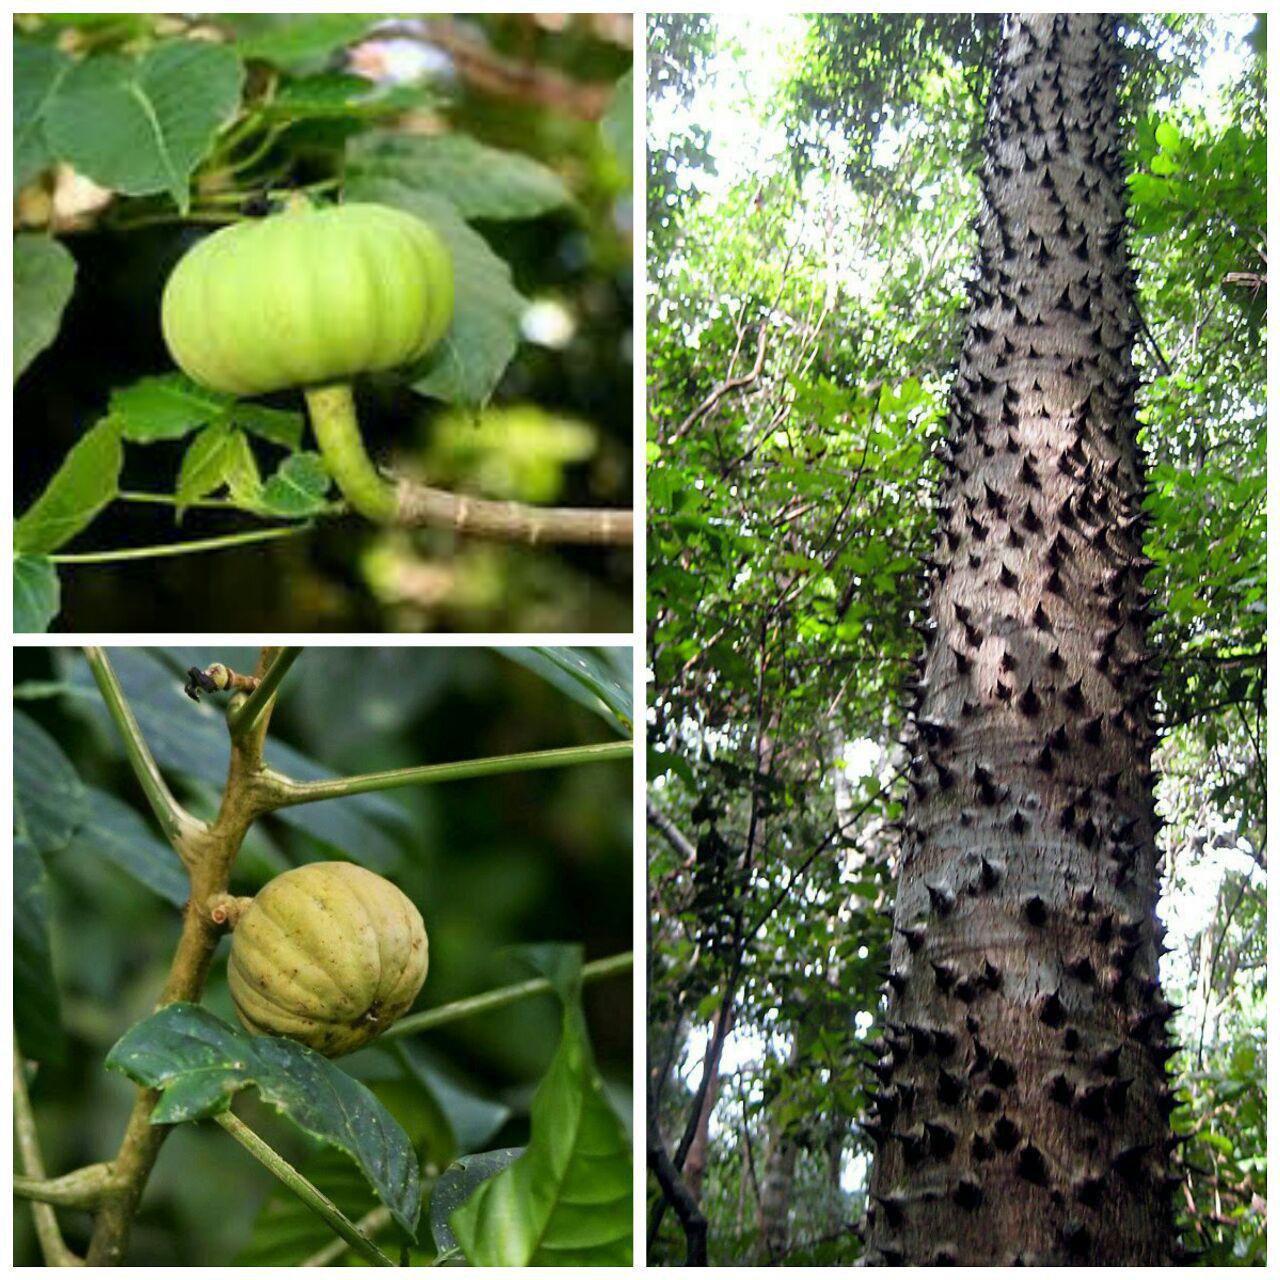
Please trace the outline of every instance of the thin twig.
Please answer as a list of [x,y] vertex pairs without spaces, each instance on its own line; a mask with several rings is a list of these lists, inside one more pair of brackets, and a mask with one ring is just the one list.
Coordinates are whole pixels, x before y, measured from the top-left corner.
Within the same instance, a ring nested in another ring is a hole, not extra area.
[[130,765],[167,840],[185,861],[190,840],[205,826],[185,810],[172,794],[146,742],[105,650],[97,647],[86,647],[84,653],[107,710],[122,740]]
[[687,863],[691,863],[696,857],[696,848],[692,841],[680,831],[674,822],[659,810],[650,798],[646,803],[647,821],[663,836],[679,856]]
[[216,1122],[290,1190],[340,1237],[368,1262],[376,1266],[392,1267],[396,1265],[344,1215],[335,1204],[228,1109],[215,1116]]
[[405,768],[378,773],[310,782],[299,782],[265,769],[261,778],[262,805],[267,810],[413,785],[420,785],[572,765],[629,759],[634,751],[631,740],[618,741],[484,758],[475,760]]
[[[262,811],[254,783],[260,770],[261,748],[270,718],[270,706],[243,740],[231,742],[230,766],[215,821],[183,838],[181,851],[190,879],[190,891],[183,913],[182,928],[156,1008],[180,1001],[199,1002],[221,933],[204,906],[212,896],[226,893],[233,864],[247,831]],[[160,1149],[174,1126],[153,1123],[151,1118],[160,1094],[154,1089],[139,1087],[113,1164],[114,1176],[110,1191],[96,1214],[87,1260],[89,1266],[123,1264],[134,1218]],[[262,649],[257,674],[262,676],[274,650]],[[122,713],[130,714],[121,693]]]
[[[337,1262],[349,1247],[346,1241],[340,1238],[328,1243],[298,1265],[302,1267],[327,1267]],[[355,1225],[362,1234],[371,1239],[391,1223],[391,1212],[384,1206],[378,1205],[358,1220]]]
[[758,333],[756,357],[752,368],[745,374],[728,378],[713,389],[704,399],[675,429],[662,443],[664,448],[669,447],[679,441],[688,430],[714,409],[721,399],[732,391],[748,386],[756,382],[762,371],[767,347],[768,327],[766,322],[762,319]]
[[233,739],[242,739],[252,732],[257,722],[274,697],[281,682],[302,651],[300,646],[283,647],[273,658],[255,689],[238,708],[229,715],[230,732]]
[[[548,979],[538,978],[456,1001],[400,1019],[383,1033],[383,1039],[414,1034],[480,1013],[490,1012],[533,996],[551,992],[555,989]],[[633,964],[633,953],[627,952],[585,964],[580,975],[584,984],[629,972]]]
[[[45,1174],[34,1117],[27,1090],[22,1057],[14,1036],[13,1079],[14,1123],[18,1152],[23,1169],[30,1178],[43,1180]],[[63,1240],[55,1211],[52,1205],[38,1202],[31,1205],[38,1239],[45,1262],[51,1266],[70,1266],[83,1265],[83,1261],[70,1250]]]

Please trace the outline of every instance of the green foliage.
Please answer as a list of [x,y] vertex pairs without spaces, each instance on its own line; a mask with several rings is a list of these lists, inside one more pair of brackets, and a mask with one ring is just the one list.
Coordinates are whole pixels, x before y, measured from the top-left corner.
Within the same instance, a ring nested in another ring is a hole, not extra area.
[[218,131],[232,120],[238,106],[244,77],[244,68],[232,49],[204,42],[181,41],[159,44],[139,59],[107,53],[78,61],[60,81],[41,112],[44,140],[50,154],[99,184],[132,197],[165,192],[185,215],[191,206],[190,181],[197,165],[209,153]]
[[559,1049],[532,1102],[530,1142],[518,1158],[479,1186],[468,1200],[446,1219],[453,1236],[468,1261],[479,1266],[523,1266],[628,1265],[631,1260],[631,1175],[628,1145],[622,1124],[608,1100],[593,1061],[579,1002],[578,958],[560,953],[549,956],[551,977],[564,1004],[564,1021]]
[[[218,533],[268,517],[293,521],[298,534],[333,510],[313,461],[262,457],[262,444],[303,450],[303,423],[293,404],[243,404],[168,374],[154,340],[162,275],[202,229],[260,215],[299,189],[317,201],[373,199],[431,221],[455,257],[458,303],[453,328],[433,354],[399,380],[422,397],[474,410],[488,402],[506,376],[519,399],[613,407],[592,379],[630,381],[613,357],[618,336],[595,324],[589,339],[611,353],[521,349],[533,294],[560,294],[567,314],[583,309],[628,253],[614,201],[630,177],[618,160],[630,107],[627,52],[572,29],[563,39],[614,98],[607,132],[594,120],[565,120],[557,102],[532,110],[517,102],[495,114],[463,62],[460,86],[424,59],[417,73],[379,69],[381,15],[137,15],[26,15],[16,21],[14,138],[19,228],[15,244],[15,370],[30,398],[20,460],[19,509],[41,499],[64,452],[109,399],[124,426],[126,486],[90,485],[83,473],[61,477],[59,501],[88,516],[127,501],[135,524],[160,524],[165,505],[174,519],[152,537],[157,555],[174,555],[173,523],[217,523]],[[550,549],[487,559],[508,585],[530,581],[519,561],[532,558],[562,590],[561,631],[585,611],[576,601],[600,577],[620,592],[590,597],[623,616],[624,563],[579,569]],[[366,577],[351,610],[381,594],[365,543],[438,561],[449,556],[449,535],[419,534],[411,541],[371,531],[347,542],[347,564],[316,598],[336,599],[348,578]],[[573,502],[625,503],[626,466],[588,472],[575,458],[562,464]],[[467,555],[455,549],[459,579],[449,598],[461,614],[485,599],[490,619],[519,608],[520,591],[467,591]],[[427,412],[423,402],[402,394],[387,419],[400,428]],[[432,48],[433,21],[399,21],[400,37]],[[22,620],[43,628],[64,593],[47,592]],[[485,29],[499,36],[510,19],[498,14],[470,34],[482,63]],[[106,356],[77,350],[89,312]],[[119,511],[98,523],[102,542],[119,537]],[[54,402],[42,378],[73,385],[73,397]],[[622,420],[604,427],[624,453],[630,432]],[[204,427],[179,455],[162,446]],[[307,595],[276,590],[285,608],[298,608]],[[128,556],[146,558],[146,537],[132,537]],[[379,411],[392,409],[386,379],[379,384]],[[620,299],[611,322],[624,331],[628,312]],[[137,343],[117,342],[111,328],[135,332]],[[289,615],[290,629],[307,631],[310,620]],[[223,609],[234,614],[241,592],[231,591]],[[390,432],[379,419],[371,444]],[[52,414],[58,429],[35,434]],[[41,572],[61,572],[55,556]]]
[[[441,1172],[460,1159],[475,1171],[456,1210],[520,1150],[568,1175],[563,1187],[608,1194],[584,1220],[564,1189],[546,1199],[509,1201],[522,1221],[543,1223],[585,1263],[620,1261],[630,1236],[630,1144],[611,1099],[626,1095],[631,1056],[628,978],[580,989],[578,949],[542,948],[564,998],[535,997],[436,1026],[426,1035],[389,1035],[334,1065],[287,1041],[247,1037],[234,1024],[223,946],[216,955],[202,1006],[173,1006],[152,1017],[190,885],[146,809],[84,661],[69,651],[21,651],[14,745],[16,1027],[23,1054],[40,1062],[30,1087],[37,1126],[51,1173],[102,1157],[118,1135],[125,1089],[101,1077],[104,1060],[163,1091],[156,1121],[179,1125],[148,1187],[129,1259],[135,1265],[293,1265],[334,1244],[334,1234],[213,1126],[194,1123],[233,1104],[247,1124],[355,1220],[383,1206],[371,1230],[395,1257],[386,1211],[416,1237],[409,1254],[415,1266],[434,1262],[437,1251],[425,1220]],[[358,796],[288,809],[254,826],[237,862],[232,891],[251,894],[279,871],[318,859],[351,858],[392,877],[423,911],[431,941],[432,967],[421,1003],[430,1009],[523,979],[510,954],[550,937],[584,938],[594,954],[614,954],[631,946],[630,767],[594,765]],[[607,698],[630,707],[630,664],[602,651],[545,650],[549,671],[577,671],[576,697],[502,651],[322,648],[304,653],[281,688],[265,758],[291,777],[309,778],[598,741],[617,723]],[[212,818],[227,770],[226,732],[217,698],[195,704],[181,694],[185,669],[218,660],[251,671],[254,650],[113,650],[114,669],[165,776],[193,815]],[[16,1259],[37,1259],[29,1213],[20,1210]],[[72,1246],[83,1250],[84,1219],[67,1214],[63,1225]],[[494,1247],[486,1210],[477,1217],[476,1249]]]
[[572,195],[558,174],[524,155],[496,150],[462,134],[431,138],[393,135],[369,135],[348,149],[348,160],[356,175],[404,180],[404,175],[412,175],[414,189],[450,202],[464,220],[517,220],[537,217],[572,204]]

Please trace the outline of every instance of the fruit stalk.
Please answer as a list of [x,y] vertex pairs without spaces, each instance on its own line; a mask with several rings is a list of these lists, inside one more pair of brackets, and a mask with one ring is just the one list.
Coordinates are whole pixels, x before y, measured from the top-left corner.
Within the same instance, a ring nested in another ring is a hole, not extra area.
[[387,524],[395,521],[397,505],[395,491],[380,475],[365,450],[359,426],[350,382],[306,389],[305,397],[314,433],[322,455],[333,479],[352,509],[375,523]]

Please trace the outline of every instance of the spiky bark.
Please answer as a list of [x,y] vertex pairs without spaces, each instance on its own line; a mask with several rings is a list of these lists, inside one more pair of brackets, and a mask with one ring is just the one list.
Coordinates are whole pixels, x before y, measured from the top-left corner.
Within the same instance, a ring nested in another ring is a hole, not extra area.
[[1144,476],[1135,438],[1132,277],[1127,267],[1114,16],[1045,13],[1007,18],[987,117],[978,275],[950,416],[924,655],[916,684],[912,787],[903,833],[885,1033],[873,1068],[880,1082],[867,1128],[876,1143],[867,1261],[896,1263],[1157,1265],[1171,1260],[1166,1005],[1158,990],[1157,854],[1151,757],[1154,741],[1140,512]]

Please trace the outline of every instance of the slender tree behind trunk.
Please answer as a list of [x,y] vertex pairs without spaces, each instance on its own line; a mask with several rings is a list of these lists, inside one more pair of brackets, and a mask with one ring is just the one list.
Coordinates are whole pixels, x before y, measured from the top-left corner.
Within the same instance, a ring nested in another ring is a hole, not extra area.
[[[798,1151],[794,1133],[788,1133],[771,1113],[769,1120],[760,1180],[760,1192],[757,1217],[761,1250],[761,1262],[775,1264],[785,1259],[790,1243],[790,1216]],[[797,1029],[794,1034],[789,1060],[790,1070],[800,1070],[809,1048],[801,1031]]]
[[1131,339],[1136,320],[1125,247],[1123,150],[1117,124],[1118,47],[1114,15],[1041,13],[1007,18],[987,118],[978,276],[950,416],[924,654],[916,687],[911,797],[903,830],[886,1030],[874,1066],[880,1089],[866,1127],[878,1145],[872,1178],[868,1262],[893,1263],[1161,1265],[1172,1257],[1167,1016],[1158,987],[1157,860],[1152,785],[1151,663],[1139,511],[1144,479],[1136,444]]
[[692,1141],[684,1165],[685,1181],[694,1199],[700,1203],[702,1199],[702,1187],[706,1171],[709,1146],[709,1123],[717,1101],[720,1077],[720,1063],[724,1042],[731,1030],[731,1023],[724,1037],[717,1037],[714,1023],[708,1028],[708,1041],[704,1056],[703,1071],[707,1084]]

